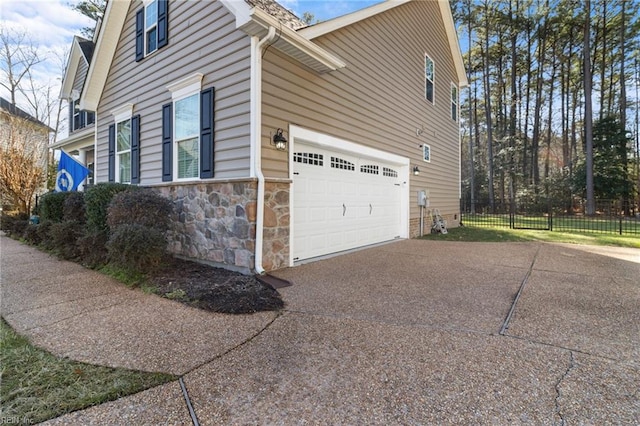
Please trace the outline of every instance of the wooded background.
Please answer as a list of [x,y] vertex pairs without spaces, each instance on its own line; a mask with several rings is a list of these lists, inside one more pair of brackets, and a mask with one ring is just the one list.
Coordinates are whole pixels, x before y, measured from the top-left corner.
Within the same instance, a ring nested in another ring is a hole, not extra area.
[[593,193],[596,198],[621,200],[625,214],[638,212],[639,150],[640,12],[640,0],[450,0],[468,72],[470,87],[461,91],[462,173],[463,199],[464,203],[508,203],[514,199],[546,199],[563,200],[569,210],[587,196],[588,160],[593,162]]

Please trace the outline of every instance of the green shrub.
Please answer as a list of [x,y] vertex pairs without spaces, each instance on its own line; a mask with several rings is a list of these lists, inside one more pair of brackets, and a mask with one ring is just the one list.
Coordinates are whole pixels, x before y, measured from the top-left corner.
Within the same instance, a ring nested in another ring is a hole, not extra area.
[[93,233],[88,233],[80,237],[77,241],[81,263],[85,266],[96,269],[108,263],[108,252],[106,248],[108,237],[106,232],[95,232]]
[[169,228],[170,217],[173,207],[172,202],[151,189],[147,188],[141,188],[137,190],[121,192],[114,196],[109,206],[107,220],[108,226],[112,230],[120,225],[127,224],[135,224],[157,229],[161,231],[165,231]]
[[40,197],[38,210],[41,221],[47,220],[55,222],[61,222],[65,219],[63,213],[65,200],[70,196],[71,192],[50,192]]
[[68,221],[74,221],[83,224],[86,222],[85,209],[84,193],[82,192],[75,191],[69,193],[63,204],[63,220]]
[[49,232],[53,250],[61,257],[68,260],[74,260],[80,257],[80,251],[78,245],[78,240],[84,233],[84,227],[79,222],[71,221],[64,221],[57,223],[53,223]]
[[28,244],[35,245],[39,245],[42,241],[38,229],[39,225],[33,224],[28,224],[23,233],[23,237]]
[[0,220],[0,229],[4,231],[7,235],[15,237],[21,237],[25,229],[29,222],[28,221],[29,218],[27,214],[21,213],[14,214],[3,214]]
[[86,222],[89,231],[93,233],[108,232],[107,217],[107,209],[114,195],[121,192],[135,188],[129,185],[117,183],[99,183],[87,190],[84,197],[86,208]]
[[50,233],[52,227],[54,222],[49,220],[45,220],[40,222],[37,226],[36,231],[37,236],[40,241],[39,245],[46,250],[52,250],[55,248]]
[[164,262],[166,255],[165,251],[167,243],[163,234],[160,230],[136,224],[124,224],[118,226],[112,230],[107,244],[107,248],[109,256],[109,261],[119,266],[141,272],[148,272]]

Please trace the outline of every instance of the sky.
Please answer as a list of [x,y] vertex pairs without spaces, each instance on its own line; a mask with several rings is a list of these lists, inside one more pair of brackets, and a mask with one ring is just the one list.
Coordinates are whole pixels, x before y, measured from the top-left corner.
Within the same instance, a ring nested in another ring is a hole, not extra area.
[[[5,28],[27,33],[37,48],[40,56],[45,59],[36,69],[35,78],[40,85],[48,85],[55,89],[55,93],[59,93],[63,64],[66,59],[74,35],[81,35],[81,28],[93,25],[92,21],[71,9],[70,4],[75,4],[79,0],[0,0],[0,25]],[[323,21],[361,9],[380,2],[382,0],[327,0],[323,1],[309,0],[279,0],[281,4],[300,16],[305,12],[311,12],[317,20]],[[0,86],[0,96],[8,98],[8,91]],[[23,100],[18,99],[17,104],[28,110]]]

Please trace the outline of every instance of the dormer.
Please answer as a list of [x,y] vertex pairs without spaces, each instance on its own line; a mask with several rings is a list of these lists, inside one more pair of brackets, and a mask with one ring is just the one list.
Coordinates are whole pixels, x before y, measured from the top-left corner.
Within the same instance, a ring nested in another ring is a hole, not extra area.
[[94,43],[79,36],[75,36],[73,41],[64,76],[60,95],[60,99],[64,99],[68,101],[69,109],[69,135],[95,123],[95,116],[94,112],[79,109],[79,101],[80,95],[84,86],[94,49]]

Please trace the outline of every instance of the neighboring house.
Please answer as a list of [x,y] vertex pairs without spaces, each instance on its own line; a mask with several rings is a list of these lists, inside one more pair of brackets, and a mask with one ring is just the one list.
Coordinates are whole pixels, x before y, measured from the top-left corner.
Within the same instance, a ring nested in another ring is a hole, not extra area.
[[[50,148],[63,150],[68,153],[75,155],[78,160],[92,171],[94,166],[95,122],[95,113],[91,111],[81,110],[79,104],[80,95],[84,86],[94,49],[94,43],[76,35],[73,40],[61,88],[60,98],[68,101],[68,137],[51,144]],[[93,183],[93,174],[90,174],[84,183],[89,184]],[[84,184],[79,186],[79,190],[83,190]]]
[[[50,134],[53,130],[44,123],[0,96],[0,141],[3,151],[13,149],[27,160],[21,165],[34,164],[41,169],[44,177],[42,184],[38,189],[35,185],[29,186],[29,191],[36,190],[25,198],[30,198],[38,192],[46,192],[46,180],[48,164],[48,147]],[[20,182],[20,186],[34,181],[22,175],[19,179],[17,176],[13,184]],[[18,172],[20,166],[6,163],[2,160],[2,167],[15,167],[14,172]],[[0,201],[3,205],[12,201],[3,193]],[[30,205],[30,200],[22,199],[26,206]],[[23,174],[29,171],[19,171]]]
[[[146,0],[109,1],[80,101],[81,107],[97,113],[96,182],[116,181],[153,187],[174,201],[177,210],[169,244],[175,254],[241,270],[260,272],[291,266],[297,262],[389,240],[413,237],[419,233],[420,213],[416,192],[426,189],[431,208],[438,208],[451,227],[458,225],[460,190],[458,92],[467,82],[448,1],[390,1],[310,27],[272,0],[226,0],[191,2]],[[425,232],[429,232],[431,220],[426,218]]]

